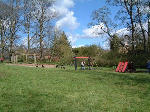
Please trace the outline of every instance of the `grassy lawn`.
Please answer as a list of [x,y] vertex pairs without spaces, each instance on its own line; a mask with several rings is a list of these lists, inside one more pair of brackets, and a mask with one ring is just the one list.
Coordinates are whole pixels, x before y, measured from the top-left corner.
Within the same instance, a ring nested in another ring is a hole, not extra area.
[[105,68],[99,70],[95,70],[87,71],[89,70],[81,71],[82,70],[74,71],[72,67],[65,70],[57,69],[48,69],[36,68],[13,66],[6,65],[2,64],[4,65],[0,65],[0,112],[105,112],[103,111],[112,112],[150,112],[150,75],[145,73],[114,73],[111,69]]

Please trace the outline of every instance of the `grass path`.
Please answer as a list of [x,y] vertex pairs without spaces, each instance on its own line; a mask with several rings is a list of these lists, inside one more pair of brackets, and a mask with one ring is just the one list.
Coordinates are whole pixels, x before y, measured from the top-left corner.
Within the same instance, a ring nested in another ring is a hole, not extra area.
[[104,68],[100,70],[82,71],[81,70],[75,71],[72,69],[60,70],[62,69],[49,69],[35,68],[12,66],[4,65],[0,65],[0,112],[60,112],[105,112],[103,111],[112,112],[150,112],[150,74],[140,73],[133,74],[125,73],[117,73],[113,72],[109,69]]

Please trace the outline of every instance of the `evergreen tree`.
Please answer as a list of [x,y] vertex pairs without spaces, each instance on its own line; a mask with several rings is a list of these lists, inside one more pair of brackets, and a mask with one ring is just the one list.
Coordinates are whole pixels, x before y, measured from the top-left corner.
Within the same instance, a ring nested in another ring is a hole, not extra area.
[[113,38],[111,38],[110,43],[110,49],[114,52],[118,52],[119,51],[120,41],[119,37],[117,35],[113,35]]
[[69,41],[68,40],[68,39],[65,33],[64,32],[62,33],[58,36],[55,35],[53,49],[53,56],[55,56],[59,58],[62,65],[63,64],[69,64],[73,61],[72,60],[73,55],[71,46]]

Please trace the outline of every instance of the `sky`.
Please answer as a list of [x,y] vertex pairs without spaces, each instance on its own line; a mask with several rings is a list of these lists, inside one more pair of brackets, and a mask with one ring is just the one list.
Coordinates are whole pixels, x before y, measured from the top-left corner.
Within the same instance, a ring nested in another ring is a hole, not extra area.
[[[83,46],[96,44],[96,45],[100,46],[105,49],[109,49],[109,43],[107,37],[107,35],[96,35],[95,31],[102,32],[102,31],[99,27],[99,26],[103,26],[103,28],[106,28],[103,23],[101,23],[98,25],[92,26],[88,26],[89,23],[92,22],[91,16],[92,12],[98,9],[103,7],[105,4],[106,6],[105,1],[107,0],[56,0],[56,1],[53,5],[48,8],[48,12],[50,12],[50,14],[48,13],[51,17],[51,11],[57,13],[57,18],[54,24],[55,24],[55,27],[65,32],[73,48],[79,47]],[[127,28],[126,28],[122,25],[119,26],[118,29],[114,29],[118,31],[114,31],[114,30],[110,33],[114,33],[114,32],[121,35],[124,33],[124,34],[128,34],[129,33]],[[117,7],[109,6],[110,9],[112,14],[111,17],[112,20],[116,14],[120,8],[121,7]],[[27,41],[26,38],[22,43],[26,45]],[[147,27],[147,21],[146,23],[146,29]],[[113,22],[115,22],[114,19]]]
[[93,27],[89,27],[88,24],[92,21],[91,19],[91,15],[93,11],[105,5],[105,0],[58,0],[53,6],[59,14],[59,18],[56,22],[56,27],[62,30],[67,34],[68,38],[71,43],[72,47],[77,47],[89,45],[95,44],[99,45],[103,48],[106,49],[109,47],[108,44],[107,40],[101,36],[97,36],[92,32],[96,29]]

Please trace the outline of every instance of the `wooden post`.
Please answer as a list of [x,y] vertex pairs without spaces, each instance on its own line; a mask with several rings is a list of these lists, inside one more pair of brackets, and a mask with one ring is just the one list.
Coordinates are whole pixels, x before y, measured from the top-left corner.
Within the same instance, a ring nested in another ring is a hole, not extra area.
[[91,70],[91,57],[88,57],[88,62],[89,70]]
[[13,57],[13,62],[16,63],[16,56]]
[[35,65],[37,61],[36,60],[36,54],[34,52],[34,63]]
[[14,63],[14,54],[12,54],[11,59],[11,63]]
[[15,58],[17,58],[15,60],[16,62],[14,63],[18,63],[18,56],[17,54]]
[[28,62],[28,54],[26,54],[26,62]]
[[75,56],[74,59],[75,70],[77,70],[77,60]]

